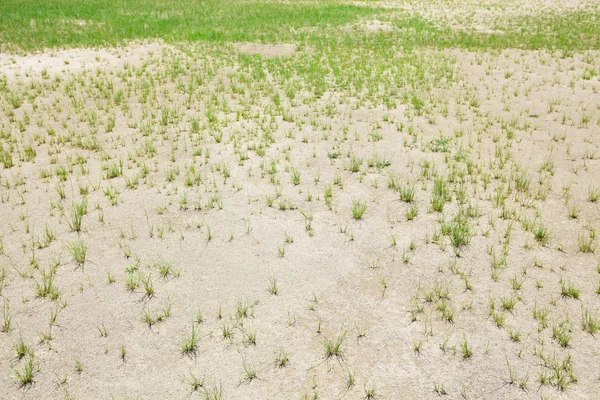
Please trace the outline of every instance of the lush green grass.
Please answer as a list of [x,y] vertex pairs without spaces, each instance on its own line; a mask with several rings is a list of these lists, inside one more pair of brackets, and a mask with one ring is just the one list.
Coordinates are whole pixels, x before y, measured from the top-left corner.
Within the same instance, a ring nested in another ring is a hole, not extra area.
[[[198,40],[218,42],[232,41],[301,42],[320,48],[344,48],[350,51],[360,46],[368,48],[417,47],[487,49],[513,48],[579,50],[600,48],[600,9],[569,11],[559,14],[524,15],[516,18],[500,18],[491,32],[471,30],[468,23],[462,29],[440,25],[417,14],[388,9],[355,6],[334,0],[295,2],[281,2],[233,0],[87,0],[1,0],[0,5],[0,47],[30,50],[51,47],[113,45],[129,39],[161,38],[168,41],[183,41]],[[367,34],[363,31],[353,32],[336,28],[370,16],[386,20],[397,30]]]
[[302,33],[293,33],[306,28],[329,25],[333,26],[345,24],[357,18],[379,12],[373,8],[323,2],[313,2],[298,4],[290,3],[252,2],[224,0],[106,0],[2,0],[0,4],[0,43],[16,46],[26,50],[48,47],[75,46],[88,46],[112,44],[128,39],[162,38],[166,40],[266,41],[270,42],[288,40],[292,37],[302,37]]

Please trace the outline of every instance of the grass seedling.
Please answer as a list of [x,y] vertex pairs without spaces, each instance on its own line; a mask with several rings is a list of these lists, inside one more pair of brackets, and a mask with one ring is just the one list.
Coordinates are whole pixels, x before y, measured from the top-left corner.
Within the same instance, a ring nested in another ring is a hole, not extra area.
[[256,329],[252,328],[249,328],[245,333],[246,338],[245,341],[245,345],[247,346],[252,345],[256,345]]
[[466,338],[464,335],[463,340],[461,343],[461,351],[464,359],[467,359],[472,357],[473,353]]
[[27,386],[33,383],[34,367],[34,360],[31,355],[26,362],[22,370],[15,370],[15,375],[21,387]]
[[279,291],[276,280],[274,277],[270,277],[269,280],[268,292],[273,295],[278,295]]
[[119,354],[122,361],[123,362],[125,362],[127,357],[127,350],[125,346],[126,345],[121,344],[119,348]]
[[556,339],[560,346],[565,347],[569,346],[572,339],[571,329],[566,321],[563,321],[553,326],[552,331],[553,338]]
[[154,296],[155,292],[153,284],[152,277],[150,273],[144,278],[142,274],[140,272],[140,280],[142,281],[144,288],[145,293],[145,297],[150,298]]
[[353,371],[348,367],[347,367],[345,372],[346,382],[346,387],[347,389],[351,389],[355,384],[355,377]]
[[439,396],[447,395],[448,394],[447,391],[446,391],[443,383],[434,383],[434,392]]
[[578,243],[579,251],[583,253],[595,253],[597,246],[595,242],[596,235],[596,231],[590,231],[589,234],[583,233],[578,234]]
[[353,200],[351,210],[352,210],[352,214],[354,219],[358,220],[362,219],[363,215],[365,212],[367,208],[367,204],[366,203],[359,200]]
[[382,298],[383,298],[388,287],[387,281],[385,277],[382,277],[379,282],[382,287]]
[[81,231],[81,226],[83,217],[87,212],[87,200],[84,198],[81,202],[72,204],[71,221],[70,219],[69,225],[72,231],[79,232]]
[[406,216],[407,221],[412,221],[418,214],[418,206],[415,204],[411,204],[407,209],[405,213],[405,218]]
[[418,340],[414,340],[413,343],[413,348],[416,354],[421,354],[423,342],[422,338]]
[[202,400],[223,400],[225,399],[225,395],[223,389],[221,385],[217,386],[215,383],[211,388],[205,390],[202,394]]
[[172,276],[173,277],[177,277],[181,274],[180,273],[177,269],[176,270],[172,263],[162,259],[155,263],[155,267],[158,269],[159,273],[160,276],[165,279]]
[[22,337],[18,337],[20,338],[14,343],[13,348],[17,355],[18,360],[22,359],[25,355],[29,354],[32,355],[31,351],[27,345],[25,343]]
[[289,355],[282,346],[278,351],[276,355],[276,357],[275,364],[277,368],[284,368],[288,365],[289,361]]
[[505,356],[505,358],[509,374],[509,376],[508,383],[512,385],[513,384],[516,382],[517,382],[517,377],[516,372],[512,366],[509,361],[508,356]]
[[325,185],[324,192],[324,199],[325,203],[328,207],[330,210],[332,207],[332,186],[330,185]]
[[191,334],[186,337],[182,343],[181,348],[182,353],[188,355],[196,354],[195,353],[197,349],[199,339],[197,335],[195,325],[192,325]]
[[597,314],[590,311],[586,308],[584,310],[582,306],[582,329],[589,333],[593,335],[600,330],[600,318],[598,318]]
[[40,283],[36,281],[35,286],[35,291],[37,296],[43,298],[49,298],[55,300],[59,297],[59,293],[58,289],[54,283],[55,275],[51,270],[49,273],[42,272],[42,279]]
[[99,333],[100,337],[107,337],[108,335],[108,331],[104,323],[102,323],[97,325],[97,329]]
[[2,309],[2,319],[0,322],[0,331],[3,332],[10,332],[12,323],[12,315],[10,309],[9,302],[5,299],[4,298]]
[[224,340],[225,339],[232,339],[233,337],[233,326],[227,322],[224,321],[222,324],[221,329],[221,334]]
[[369,384],[364,386],[364,391],[365,395],[363,399],[366,400],[375,400],[379,398],[379,397],[376,392],[376,388],[374,384]]
[[536,240],[540,245],[545,246],[548,242],[550,233],[548,229],[545,225],[539,224],[534,228],[534,235]]
[[75,371],[79,374],[81,374],[83,370],[83,364],[79,358],[77,356],[75,359]]
[[580,293],[580,289],[576,287],[574,283],[570,282],[572,281],[567,282],[562,279],[560,280],[561,290],[561,296],[568,298],[577,299],[579,299]]
[[245,359],[244,359],[242,363],[243,368],[244,380],[245,382],[249,383],[253,381],[255,379],[257,379],[257,374],[254,368],[247,363]]
[[195,315],[195,320],[196,324],[200,325],[201,324],[204,322],[204,318],[203,314],[201,310],[198,310]]
[[414,200],[415,192],[415,186],[413,185],[404,185],[406,186],[401,186],[397,189],[399,193],[400,197],[401,200],[405,202],[411,202],[411,204]]
[[85,263],[86,259],[87,250],[87,246],[83,239],[77,239],[77,240],[70,242],[68,246],[70,252],[72,256],[74,261],[81,266]]
[[345,339],[347,333],[346,331],[342,331],[335,337],[331,339],[327,338],[324,339],[325,357],[327,359],[334,357],[339,358],[343,357],[342,346]]
[[588,200],[593,203],[597,203],[600,198],[600,187],[590,187],[589,190],[588,196]]

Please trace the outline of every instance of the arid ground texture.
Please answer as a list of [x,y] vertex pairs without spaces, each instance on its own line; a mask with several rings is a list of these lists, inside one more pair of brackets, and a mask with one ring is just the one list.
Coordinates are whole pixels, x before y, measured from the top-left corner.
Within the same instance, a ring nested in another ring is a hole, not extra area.
[[593,0],[466,0],[281,1],[211,0],[4,0],[0,2],[0,399],[596,399],[600,394],[600,3]]

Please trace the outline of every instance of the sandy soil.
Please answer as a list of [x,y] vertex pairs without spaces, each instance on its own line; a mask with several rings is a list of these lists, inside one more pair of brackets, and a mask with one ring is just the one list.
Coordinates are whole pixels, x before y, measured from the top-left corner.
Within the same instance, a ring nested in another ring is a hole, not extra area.
[[[0,126],[21,138],[12,167],[0,170],[1,302],[12,319],[9,330],[0,334],[0,398],[198,398],[219,385],[227,399],[324,398],[364,399],[372,388],[378,398],[593,399],[599,388],[600,357],[597,337],[582,329],[582,310],[597,311],[598,256],[580,249],[578,238],[600,227],[598,204],[589,200],[590,190],[600,186],[599,78],[585,74],[600,64],[600,53],[594,51],[563,58],[550,53],[512,50],[495,53],[446,52],[456,63],[457,82],[429,94],[421,116],[400,104],[394,109],[355,107],[333,92],[308,105],[282,97],[283,107],[293,115],[293,121],[272,113],[269,92],[247,81],[245,93],[232,88],[245,84],[236,66],[202,54],[197,48],[151,43],[113,50],[70,50],[19,57],[0,54],[0,72],[14,91],[32,84],[42,88],[35,107],[27,100],[11,114],[0,111]],[[473,237],[457,257],[447,237],[436,238],[442,218],[449,219],[468,203],[479,210],[471,220]],[[433,177],[428,175],[426,164],[443,176],[473,168],[461,183],[449,182],[451,199],[440,214],[431,210]],[[549,372],[552,359],[564,361],[571,355],[575,381],[562,391],[554,381],[541,385],[538,377]],[[14,372],[23,370],[31,355],[18,356],[14,346],[21,338],[34,354],[34,383],[21,388]],[[296,47],[240,44],[233,50],[270,57],[298,54]],[[36,288],[54,265],[57,299],[44,298]],[[414,203],[401,201],[397,190],[389,187],[389,176],[415,187]],[[85,198],[88,204],[80,232],[72,231],[72,207]],[[86,262],[77,264],[68,248],[80,238],[87,244]],[[528,219],[550,231],[547,243],[539,243],[525,226]],[[210,125],[211,96],[225,99],[229,112],[216,111],[217,128]],[[327,356],[324,341],[345,333],[340,354]],[[177,87],[201,78],[190,107]],[[573,338],[567,347],[559,345],[552,329],[568,325]],[[261,157],[255,149],[269,128],[274,141]],[[571,283],[581,291],[577,300],[561,294],[561,282]],[[350,208],[356,199],[368,204],[362,219],[354,219]],[[186,353],[181,346],[194,328],[199,338],[196,348]],[[495,279],[490,265],[504,250],[507,257]],[[514,181],[522,172],[531,178],[527,188],[519,192]],[[506,319],[500,328],[490,315],[490,301]],[[37,149],[34,159],[17,159],[29,142]],[[496,195],[508,186],[512,190],[502,208],[497,205]],[[541,309],[548,310],[548,327],[531,315]],[[501,300],[518,297],[514,309],[501,311]],[[123,172],[112,178],[107,171],[121,160]],[[290,359],[284,367],[276,364],[282,348]],[[31,120],[22,133],[15,127],[27,114]],[[118,89],[125,89],[121,106],[113,102]],[[419,212],[411,221],[405,215],[414,204]],[[351,171],[352,157],[362,160],[356,173]],[[154,291],[149,295],[142,282],[149,277]],[[332,186],[331,204],[325,201],[326,184]],[[193,375],[204,383],[193,390]],[[154,320],[150,327],[143,317],[146,311]],[[379,168],[368,160],[389,161]],[[113,129],[105,128],[111,115],[115,120]],[[129,279],[139,284],[131,290],[125,285]],[[439,143],[448,143],[448,152],[438,150]],[[152,88],[144,103],[144,84]],[[69,171],[61,182],[59,166]],[[200,120],[200,129],[193,129],[192,119]],[[84,141],[95,136],[97,147]],[[109,191],[118,190],[112,204]],[[333,103],[334,113],[322,112]],[[259,102],[248,103],[254,92]],[[78,95],[84,103],[77,112]]]

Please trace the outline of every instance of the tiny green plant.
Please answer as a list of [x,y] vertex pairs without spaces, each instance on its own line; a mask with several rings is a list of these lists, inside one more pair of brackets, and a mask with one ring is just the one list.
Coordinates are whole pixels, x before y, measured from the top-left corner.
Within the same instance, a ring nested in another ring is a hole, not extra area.
[[101,323],[97,325],[97,329],[99,333],[100,337],[107,337],[108,335],[108,331],[104,323]]
[[555,340],[563,347],[568,347],[572,339],[572,334],[571,329],[569,325],[565,320],[554,325],[552,329],[552,335]]
[[580,289],[576,287],[574,283],[570,281],[566,281],[562,279],[560,281],[561,291],[561,295],[564,297],[568,298],[579,299],[580,295]]
[[87,200],[84,198],[81,202],[77,203],[73,203],[72,208],[72,217],[69,223],[71,230],[76,232],[80,232],[81,230],[83,215],[87,214]]
[[23,366],[22,370],[15,370],[15,375],[21,387],[31,385],[34,381],[34,360],[33,356],[30,356]]
[[587,308],[584,310],[582,306],[582,329],[589,333],[593,335],[600,330],[600,319],[597,314],[588,310]]
[[195,325],[192,325],[192,328],[190,334],[184,339],[182,343],[181,348],[182,353],[188,355],[193,354],[197,351],[198,341],[199,339],[197,334]]
[[127,357],[127,347],[126,349],[125,345],[121,344],[119,347],[119,354],[122,361],[123,362],[125,362]]
[[184,377],[183,382],[189,385],[192,392],[196,392],[203,388],[204,388],[205,382],[205,381],[204,377],[199,377],[190,371],[190,375],[189,379]]
[[329,208],[330,210],[332,207],[332,196],[333,194],[331,185],[325,185],[324,192],[324,200],[326,204]]
[[273,277],[271,277],[270,279],[269,277],[269,282],[268,291],[273,295],[278,295],[279,291],[277,284],[277,280]]
[[152,276],[149,272],[145,277],[140,273],[140,280],[141,280],[144,287],[145,295],[145,297],[150,298],[154,296],[155,292],[154,286],[153,285]]
[[411,204],[407,209],[405,213],[405,218],[406,216],[407,221],[411,221],[417,217],[418,213],[418,206],[415,204]]
[[221,385],[212,384],[214,385],[209,388],[205,389],[205,390],[202,394],[202,399],[205,400],[224,400],[225,398],[225,394],[223,389]]
[[75,359],[75,371],[79,374],[81,374],[83,370],[83,364],[79,358],[77,356]]
[[289,355],[282,346],[276,354],[276,359],[275,363],[278,368],[284,368],[288,365],[289,361]]
[[13,348],[15,351],[19,360],[23,358],[26,355],[31,353],[31,352],[30,348],[26,345],[22,337],[18,337],[20,338],[14,343]]
[[354,219],[358,220],[362,219],[363,215],[365,212],[367,208],[367,203],[359,200],[353,200],[351,210],[352,210],[352,214]]
[[345,372],[346,378],[346,387],[347,389],[351,389],[355,384],[355,377],[354,373],[351,368],[347,367]]
[[448,394],[445,388],[443,383],[434,383],[434,392],[439,396],[447,395]]
[[247,363],[248,362],[244,359],[243,358],[242,364],[243,368],[244,380],[248,383],[249,383],[258,378],[256,371],[253,366]]
[[463,338],[463,340],[461,343],[461,350],[463,357],[463,358],[467,359],[472,357],[473,353],[471,348],[465,335]]
[[328,359],[334,357],[339,358],[343,357],[342,346],[344,342],[347,332],[342,330],[336,337],[332,338],[324,338],[325,358]]
[[379,398],[379,396],[377,393],[375,385],[372,383],[368,384],[366,384],[363,389],[365,394],[364,399],[367,400],[375,400]]
[[547,244],[549,240],[550,232],[549,230],[546,226],[542,224],[538,224],[533,230],[535,238],[538,243],[543,246]]
[[414,200],[415,192],[415,186],[413,185],[406,185],[404,186],[399,186],[397,190],[398,190],[400,197],[401,200],[405,202],[411,202],[411,204]]
[[74,261],[79,265],[83,265],[86,260],[87,249],[87,245],[83,239],[76,239],[68,244],[69,251],[70,251]]
[[590,187],[589,190],[588,196],[588,200],[593,203],[597,203],[600,198],[600,187]]
[[414,340],[413,343],[413,348],[416,354],[421,354],[423,344],[423,340],[421,339],[417,340]]
[[0,321],[0,331],[3,332],[10,332],[12,323],[12,316],[9,303],[6,299],[3,300],[2,313],[2,318]]

